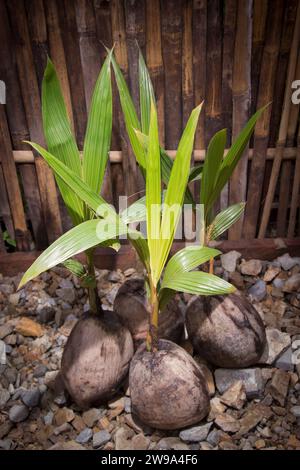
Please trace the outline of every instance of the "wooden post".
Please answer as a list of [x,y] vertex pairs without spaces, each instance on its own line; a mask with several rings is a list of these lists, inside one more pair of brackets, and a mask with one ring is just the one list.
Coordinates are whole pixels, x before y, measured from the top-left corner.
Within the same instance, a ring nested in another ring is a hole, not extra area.
[[[257,226],[265,169],[266,156],[268,143],[272,108],[270,105],[264,112],[256,126],[254,136],[253,156],[251,164],[251,170],[248,183],[247,200],[243,231],[244,238],[248,239],[255,238],[256,234]],[[267,22],[266,37],[263,53],[261,69],[258,92],[257,109],[262,107],[271,102],[273,96],[276,77],[277,63],[280,43],[283,9],[283,2],[280,0],[275,0],[270,9]]]
[[299,206],[299,200],[300,178],[300,125],[298,129],[297,144],[297,154],[294,172],[294,178],[293,183],[291,203],[289,220],[287,236],[291,238],[295,235],[294,232],[295,232],[296,222],[297,209]]
[[[44,145],[42,126],[40,97],[36,74],[34,67],[33,59],[23,0],[12,0],[8,3],[11,23],[15,41],[17,66],[27,120],[31,139],[40,144]],[[43,216],[44,224],[46,228],[49,242],[56,240],[62,234],[62,228],[58,202],[57,193],[54,177],[52,172],[46,163],[40,156],[36,155],[35,162],[42,204]]]
[[294,78],[295,73],[298,50],[300,34],[300,1],[298,4],[297,13],[289,62],[286,85],[283,108],[282,112],[275,157],[273,164],[270,182],[268,190],[262,215],[262,218],[258,238],[264,238],[265,236],[275,192],[281,165],[282,156],[287,134],[288,124],[291,102],[291,95],[292,91],[291,84]]
[[[234,56],[233,82],[232,86],[233,92],[233,131],[232,129],[233,139],[240,132],[246,123],[249,117],[250,102],[251,94],[251,63],[252,17],[252,0],[239,0],[238,4],[237,21]],[[248,148],[241,159],[230,181],[230,204],[246,200],[246,194],[248,154]],[[242,218],[232,226],[229,230],[228,236],[230,240],[236,240],[240,239],[242,234],[243,218]]]
[[3,173],[2,167],[0,167],[0,214],[4,223],[6,229],[8,233],[12,239],[15,239],[15,233],[13,221],[7,193],[5,181]]

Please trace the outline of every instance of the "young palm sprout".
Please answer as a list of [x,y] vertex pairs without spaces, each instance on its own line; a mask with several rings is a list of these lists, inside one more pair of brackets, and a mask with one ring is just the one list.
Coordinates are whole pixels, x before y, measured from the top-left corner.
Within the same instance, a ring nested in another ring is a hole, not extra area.
[[[197,297],[189,304],[186,314],[186,323],[188,334],[196,350],[216,365],[230,367],[238,366],[242,367],[257,362],[263,351],[266,340],[264,326],[257,312],[245,297],[240,294],[230,294],[228,299],[220,295],[215,299],[208,297],[201,298]],[[247,123],[225,156],[226,134],[226,129],[217,132],[212,138],[209,144],[204,164],[195,167],[190,170],[188,182],[200,180],[200,214],[201,220],[199,238],[199,246],[206,246],[227,231],[243,214],[245,203],[243,202],[229,206],[214,217],[213,212],[214,206],[240,159],[252,135],[255,125],[265,107],[256,112]],[[146,163],[145,150],[149,145],[150,102],[155,98],[149,74],[140,52],[139,57],[139,76],[141,123],[139,120],[125,81],[116,61],[112,57],[112,62],[117,83],[128,135],[137,160],[143,173],[146,174]],[[166,185],[169,181],[173,162],[162,148],[160,148],[160,160],[162,180]],[[185,194],[185,202],[190,203],[197,212],[196,202],[187,187]],[[209,260],[209,272],[213,274],[213,256]],[[235,312],[235,322],[230,314],[230,309]],[[133,127],[139,131],[133,132]]]
[[[43,272],[61,263],[80,279],[81,285],[88,288],[90,307],[90,312],[78,321],[69,338],[64,350],[61,373],[66,387],[72,397],[82,407],[105,400],[115,392],[127,373],[133,350],[132,338],[127,328],[120,324],[118,318],[113,312],[107,313],[103,311],[97,293],[93,255],[95,246],[102,244],[117,248],[116,237],[128,230],[127,223],[135,219],[135,209],[132,205],[123,217],[119,218],[114,210],[99,194],[102,184],[110,146],[112,122],[111,58],[110,52],[103,65],[92,98],[84,144],[82,161],[71,128],[59,83],[53,64],[49,59],[43,81],[42,100],[43,122],[48,151],[37,144],[30,143],[33,148],[41,154],[54,171],[60,191],[75,227],[62,236],[43,252],[23,276],[19,287]],[[71,258],[84,250],[86,254],[88,269]]]

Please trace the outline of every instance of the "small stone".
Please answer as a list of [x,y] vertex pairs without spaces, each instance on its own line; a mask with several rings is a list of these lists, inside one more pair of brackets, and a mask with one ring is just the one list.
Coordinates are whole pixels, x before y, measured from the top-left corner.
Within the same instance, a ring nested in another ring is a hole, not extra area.
[[219,393],[223,393],[237,381],[242,381],[243,385],[244,385],[247,398],[255,398],[260,397],[263,391],[263,383],[261,370],[257,368],[250,368],[246,369],[215,369],[215,379],[217,388]]
[[72,420],[72,425],[76,431],[80,433],[82,431],[86,428],[86,424],[83,420],[81,416],[76,415],[73,421]]
[[208,423],[203,425],[197,426],[181,431],[179,434],[180,439],[185,442],[200,442],[206,440],[207,437],[209,432],[212,425],[212,423]]
[[234,382],[225,392],[220,398],[221,402],[228,406],[236,409],[239,410],[244,406],[246,399],[246,395],[245,388],[243,383],[240,379],[239,381]]
[[107,279],[108,279],[109,282],[111,282],[115,283],[120,282],[122,281],[122,277],[121,274],[116,271],[111,271],[108,275]]
[[227,432],[234,433],[238,431],[240,427],[239,423],[235,418],[230,415],[226,414],[221,414],[223,415],[218,415],[216,419],[215,420],[215,424],[219,427],[225,432]]
[[63,441],[58,442],[48,449],[49,450],[56,450],[54,451],[61,450],[85,450],[85,448],[80,444],[73,440],[70,441],[65,442],[61,442]]
[[124,397],[124,409],[126,413],[131,413],[131,399],[128,397]]
[[76,298],[75,294],[75,290],[74,287],[66,287],[64,288],[60,288],[56,290],[56,295],[60,298],[65,302],[70,303],[68,304],[73,304]]
[[300,418],[300,406],[295,406],[291,407],[290,411],[296,418]]
[[23,421],[28,417],[29,413],[29,412],[28,408],[24,405],[14,405],[9,411],[9,418],[11,422],[18,423]]
[[287,253],[277,258],[277,262],[279,262],[281,266],[285,271],[289,271],[290,270],[295,266],[300,263],[299,258],[293,258]]
[[4,406],[8,401],[10,398],[10,394],[8,390],[0,388],[0,409],[4,407]]
[[6,365],[6,343],[5,345],[4,341],[0,340],[0,365]]
[[120,426],[122,427],[118,428],[116,432],[114,437],[115,445],[115,449],[118,450],[131,450],[132,448],[131,443],[131,439],[134,435],[134,431],[128,427],[126,426]]
[[267,328],[266,333],[267,343],[264,351],[258,363],[266,364],[270,365],[274,363],[279,356],[289,347],[291,343],[291,339],[289,334],[282,332],[275,328]]
[[85,444],[86,443],[92,438],[93,432],[90,428],[86,428],[77,436],[76,441],[77,442],[81,444]]
[[165,437],[159,441],[156,447],[157,450],[190,450],[187,444],[183,443],[179,438],[175,437]]
[[33,390],[28,390],[24,391],[21,395],[21,398],[24,404],[30,408],[32,408],[38,406],[40,399],[40,393],[39,389],[31,389]]
[[64,407],[57,410],[55,414],[55,423],[58,427],[59,426],[66,422],[71,422],[74,418],[75,416],[74,411],[68,408]]
[[93,448],[98,448],[104,445],[111,440],[111,436],[109,432],[107,430],[103,430],[98,432],[93,435]]
[[300,273],[298,273],[287,279],[282,289],[283,291],[284,292],[290,293],[295,292],[299,292],[300,290]]
[[234,272],[236,269],[237,262],[241,257],[241,253],[238,252],[234,250],[233,250],[229,252],[221,255],[221,262],[223,269],[224,269],[228,272]]
[[55,386],[55,383],[59,373],[58,371],[49,371],[45,373],[44,381],[45,385],[51,389],[54,390]]
[[9,324],[5,324],[1,326],[0,327],[0,340],[5,338],[6,336],[10,335],[13,331],[13,326]]
[[122,398],[115,399],[109,402],[108,405],[110,409],[117,409],[121,408],[123,412],[124,408],[124,397],[120,397]]
[[263,419],[269,419],[272,414],[272,412],[269,407],[267,407],[259,403],[253,407],[248,410],[239,421],[240,429],[235,438],[239,438],[246,434],[251,430],[255,428]]
[[221,402],[219,397],[213,397],[210,401],[210,410],[209,414],[207,418],[208,421],[211,421],[215,419],[217,415],[221,414],[226,411],[226,406],[222,403]]
[[7,419],[7,421],[0,425],[0,439],[1,439],[7,435],[11,430],[13,426],[13,424],[9,421]]
[[40,324],[28,318],[24,317],[19,320],[19,321],[16,326],[16,331],[22,335],[26,337],[28,336],[31,337],[39,337],[43,335],[44,331]]
[[129,268],[124,271],[124,276],[126,277],[133,276],[131,275],[135,274],[136,270],[133,268]]
[[102,412],[100,409],[92,408],[91,409],[83,413],[82,418],[84,422],[86,425],[87,426],[91,428],[100,418],[103,413]]
[[260,260],[252,259],[248,261],[243,260],[240,266],[241,273],[244,275],[254,276],[258,276],[260,273],[262,269],[262,263]]
[[266,444],[264,440],[262,439],[260,439],[256,441],[254,445],[256,447],[254,448],[261,449],[263,448],[266,447]]
[[238,450],[238,446],[231,441],[221,441],[219,445],[220,449],[225,450]]
[[263,300],[266,296],[267,293],[266,284],[264,281],[260,280],[258,281],[248,289],[248,294],[255,300],[259,301]]
[[148,437],[144,436],[145,435],[141,433],[137,435],[135,435],[132,439],[131,443],[132,447],[132,450],[147,450],[150,444],[150,440]]
[[12,440],[10,439],[6,439],[4,440],[0,440],[0,449],[7,450],[9,450],[12,444]]
[[296,438],[296,436],[295,435],[291,435],[288,440],[287,442],[287,446],[290,447],[294,448],[295,449],[300,449],[300,440]]
[[71,425],[68,423],[64,423],[60,426],[55,428],[53,432],[56,436],[61,434],[65,432],[69,432],[71,429]]
[[229,281],[238,289],[244,289],[244,279],[242,275],[237,271],[234,272],[229,274]]
[[292,353],[292,349],[290,346],[276,361],[275,366],[276,368],[281,369],[287,371],[292,371],[294,370],[294,366]]
[[51,425],[53,421],[54,413],[51,411],[50,411],[44,416],[43,421],[44,419],[44,424],[47,425]]
[[274,374],[271,383],[270,388],[270,392],[275,400],[277,400],[281,406],[285,406],[285,401],[288,390],[289,383],[290,379],[290,375],[286,372],[280,369],[277,369]]
[[57,395],[54,399],[54,403],[55,403],[60,406],[62,406],[66,404],[67,403],[67,399],[65,394],[63,390],[62,392]]
[[48,367],[43,364],[40,364],[36,366],[33,372],[33,377],[38,378],[44,377],[48,369],[46,368]]
[[276,266],[270,265],[264,275],[263,280],[266,282],[270,282],[279,274],[281,270],[280,267]]

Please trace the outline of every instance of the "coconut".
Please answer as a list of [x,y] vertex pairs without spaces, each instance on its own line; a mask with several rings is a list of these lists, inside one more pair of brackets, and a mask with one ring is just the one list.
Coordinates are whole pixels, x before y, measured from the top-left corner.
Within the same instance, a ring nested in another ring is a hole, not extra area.
[[192,425],[202,420],[209,413],[209,396],[205,379],[199,366],[185,350],[171,341],[160,339],[158,343],[157,351],[151,352],[147,351],[145,344],[141,345],[135,354],[130,366],[129,381],[129,386],[131,393],[131,400],[132,412],[140,420],[149,426],[154,428],[170,430]]
[[[147,308],[147,299],[144,279],[140,278],[133,278],[126,281],[120,288],[116,296],[114,303],[114,310],[118,315],[121,321],[129,330],[133,337],[136,348],[145,339],[149,324],[149,314]],[[183,336],[184,330],[184,317],[175,299],[171,299],[165,308],[161,312],[159,316],[158,333],[159,337],[175,342],[180,342]]]
[[264,325],[258,313],[251,303],[241,293],[237,293],[224,296],[198,297],[190,302],[187,308],[186,315],[186,326],[189,338],[198,354],[217,367],[234,368],[247,367],[257,363],[263,353],[266,342],[266,337]]
[[133,342],[129,330],[120,323],[117,316],[112,311],[107,311],[98,316],[90,314],[86,315],[77,322],[71,333],[65,346],[62,358],[61,373],[64,385],[76,404],[83,408],[99,405],[112,397],[117,391],[128,372],[130,361],[133,355]]

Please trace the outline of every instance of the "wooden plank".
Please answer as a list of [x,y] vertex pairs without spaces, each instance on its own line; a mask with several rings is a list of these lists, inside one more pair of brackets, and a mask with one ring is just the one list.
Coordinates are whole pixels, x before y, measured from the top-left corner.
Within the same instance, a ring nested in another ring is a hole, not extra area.
[[291,84],[294,79],[297,59],[300,35],[300,1],[298,4],[297,13],[289,62],[286,85],[285,95],[278,137],[275,158],[273,164],[270,182],[263,210],[261,222],[258,237],[260,238],[264,238],[269,220],[270,213],[280,170],[282,158],[283,149],[285,145],[287,134],[289,116],[291,104],[291,95],[292,91]]
[[[14,35],[17,64],[19,77],[27,120],[31,139],[43,145],[44,143],[41,120],[41,107],[38,84],[34,66],[32,53],[25,10],[23,1],[12,0],[8,2],[9,10],[9,15]],[[48,242],[51,242],[58,238],[62,232],[61,220],[59,210],[56,187],[54,177],[48,166],[41,157],[36,156],[35,161],[36,168],[42,204],[43,218],[48,237]]]
[[193,0],[184,0],[183,5],[183,26],[182,49],[182,128],[186,125],[187,121],[194,106],[194,98],[193,75],[193,46],[192,33],[193,35],[192,26]]
[[61,32],[65,53],[65,59],[67,68],[70,87],[74,125],[77,143],[79,148],[82,149],[83,145],[87,119],[87,115],[85,99],[84,86],[80,55],[79,39],[76,24],[75,3],[64,0],[60,3],[60,7],[58,10],[60,18]]
[[[252,0],[241,0],[238,2],[237,23],[235,42],[234,57],[233,80],[232,84],[233,94],[233,127],[232,131],[233,137],[237,136],[248,120],[251,100],[251,50],[252,28]],[[238,164],[230,181],[230,190],[229,199],[231,204],[246,200],[247,171],[248,157],[247,159],[247,148]],[[236,240],[240,239],[242,234],[243,217],[230,228],[227,237],[231,240]]]
[[5,228],[12,239],[15,239],[15,234],[13,221],[10,207],[8,197],[5,181],[3,173],[2,167],[0,167],[0,216],[1,216],[5,226]]
[[289,218],[288,229],[287,233],[289,237],[293,237],[295,232],[296,224],[297,208],[298,210],[300,199],[299,195],[300,183],[300,125],[298,129],[297,144],[297,155],[294,172],[293,184],[292,191],[291,204]]
[[[222,78],[222,108],[223,124],[227,131],[227,145],[229,146],[231,143],[232,117],[232,81],[233,67],[234,47],[236,26],[237,6],[237,0],[227,0],[224,5],[223,34],[223,55]],[[220,201],[220,209],[223,210],[228,206],[229,186],[227,183],[221,192]]]
[[182,0],[163,0],[161,3],[161,17],[162,39],[162,45],[165,79],[165,146],[169,148],[177,148],[181,133],[182,121],[181,74],[182,46]]
[[[13,43],[5,3],[0,1],[0,41],[1,45],[0,52],[0,77],[5,82],[8,92],[6,98],[6,112],[13,149],[23,150],[29,147],[22,140],[29,140],[29,132],[17,73],[15,52],[12,46]],[[20,174],[26,204],[25,209],[28,218],[32,228],[36,249],[43,249],[46,245],[47,236],[43,219],[40,196],[36,172],[34,165],[25,165],[19,166],[18,170]],[[31,151],[32,159],[33,155]]]
[[[282,164],[280,176],[279,201],[279,205],[277,213],[277,236],[285,236],[287,231],[288,210],[292,195],[292,185],[290,184],[292,180],[292,161],[283,161]],[[297,142],[297,137],[296,133],[297,129],[300,106],[295,104],[291,107],[287,132],[286,147],[292,147],[296,139]],[[300,75],[300,52],[299,50],[295,76],[296,81]],[[296,165],[297,163],[297,157],[296,159]],[[296,173],[295,176],[297,180]]]
[[0,145],[2,169],[6,187],[8,197],[14,226],[15,236],[18,251],[19,250],[28,250],[30,245],[30,234],[27,228],[26,220],[20,188],[15,163],[13,158],[11,142],[4,104],[0,104]]
[[[211,242],[212,245],[217,246],[223,253],[228,252],[233,250],[237,250],[241,253],[243,258],[248,259],[257,258],[263,260],[272,260],[285,253],[289,253],[292,256],[300,256],[300,238],[289,239],[285,238],[281,239],[277,239],[249,240]],[[137,266],[137,259],[134,251],[128,244],[123,245],[118,253],[108,248],[97,248],[95,252],[95,263],[97,268],[110,270],[121,269],[123,270],[128,268]],[[0,272],[5,276],[14,276],[21,272],[24,272],[34,261],[39,256],[40,252],[16,252],[8,254],[6,253],[0,255]],[[184,247],[184,242],[179,243],[174,243],[171,254]],[[86,260],[83,254],[77,256],[84,264]]]
[[48,37],[50,56],[54,64],[60,83],[62,92],[66,106],[67,112],[72,126],[74,126],[73,115],[71,100],[69,80],[68,76],[64,46],[62,40],[59,21],[58,8],[56,0],[47,0],[45,3],[46,18],[47,24]]
[[[270,105],[264,112],[256,126],[254,136],[254,147],[250,173],[248,181],[247,200],[243,232],[244,238],[255,238],[260,207],[263,182],[265,170],[266,155],[269,137],[270,123],[272,109]],[[283,11],[283,2],[280,0],[274,0],[269,12],[266,28],[266,38],[263,53],[258,92],[257,105],[258,109],[271,102],[273,96],[276,78],[277,64],[280,45]]]
[[6,251],[5,245],[3,237],[3,233],[0,225],[0,253],[5,253]]
[[[196,107],[205,99],[206,81],[206,50],[207,16],[207,0],[193,0],[193,44],[198,46],[193,49],[193,66],[194,88],[194,98]],[[196,131],[195,140],[195,148],[200,149],[205,149],[205,115],[203,109],[199,118],[199,123]]]
[[[261,64],[263,52],[266,33],[265,29],[268,10],[269,0],[254,0],[253,5],[253,22],[252,45],[251,72],[251,114],[254,114],[257,108],[257,99],[258,95],[259,79],[261,71]],[[271,3],[269,7],[273,10]]]
[[[111,3],[111,13],[112,35],[115,45],[115,57],[126,79],[128,79],[128,61],[125,26],[125,15],[123,2],[120,0],[113,0]],[[138,184],[138,171],[136,160],[129,143],[124,123],[123,115],[119,107],[119,122],[121,139],[122,153],[123,179],[124,177],[125,194],[129,196],[134,195],[138,198],[139,185]]]
[[222,119],[222,27],[221,4],[220,0],[211,0],[208,2],[207,17],[207,48],[206,83],[205,112],[205,131],[206,147],[208,146],[209,142],[215,133],[222,128],[223,124]]
[[153,85],[155,93],[157,105],[158,120],[160,141],[163,146],[165,146],[165,110],[164,105],[165,99],[164,68],[162,54],[161,22],[160,1],[158,0],[146,0],[146,58],[147,64]]

